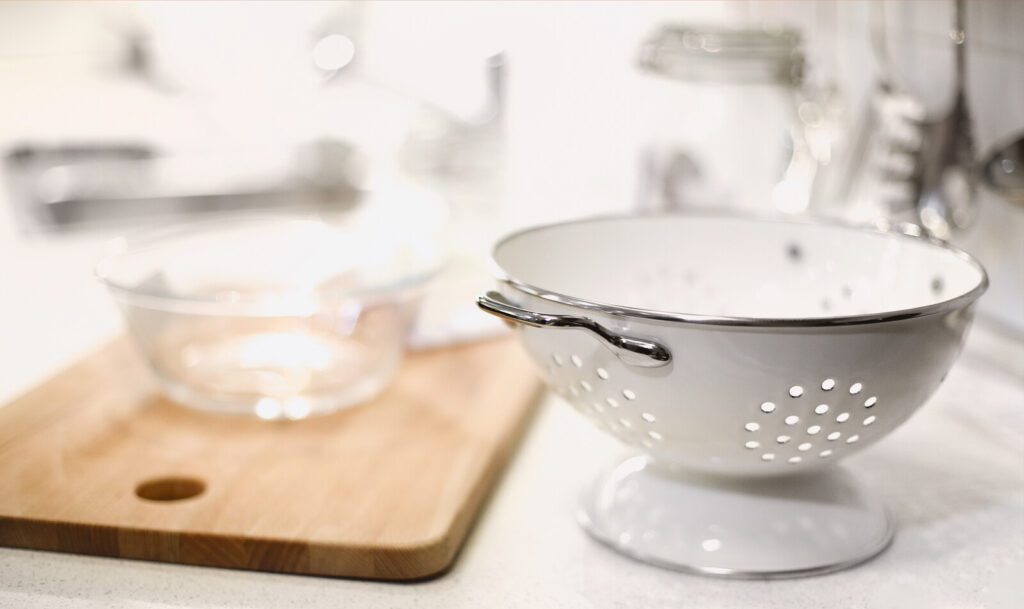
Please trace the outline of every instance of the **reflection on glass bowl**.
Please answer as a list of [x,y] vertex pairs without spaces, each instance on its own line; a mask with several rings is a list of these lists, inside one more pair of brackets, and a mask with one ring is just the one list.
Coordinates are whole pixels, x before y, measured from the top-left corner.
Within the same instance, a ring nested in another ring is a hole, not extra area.
[[153,230],[116,241],[97,269],[124,314],[129,329],[169,397],[193,408],[219,412],[253,414],[265,419],[298,419],[368,400],[384,389],[403,357],[405,333],[412,322],[425,284],[440,266],[436,246],[426,231],[392,230],[376,216],[301,216],[230,217]]

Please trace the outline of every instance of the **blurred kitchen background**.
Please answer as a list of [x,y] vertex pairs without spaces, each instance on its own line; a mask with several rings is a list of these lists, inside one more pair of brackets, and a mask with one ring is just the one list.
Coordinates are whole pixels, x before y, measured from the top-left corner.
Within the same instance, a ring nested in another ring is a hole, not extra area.
[[[134,3],[0,3],[0,330],[3,343],[0,386],[28,386],[25,375],[60,342],[63,359],[72,323],[84,349],[121,322],[90,271],[106,240],[133,228],[240,210],[355,210],[367,205],[389,204],[395,223],[437,228],[451,262],[429,301],[418,338],[423,345],[486,331],[490,319],[473,311],[472,295],[488,285],[483,261],[498,235],[529,224],[610,212],[730,208],[758,214],[814,214],[864,223],[908,223],[978,254],[994,280],[981,306],[989,322],[1024,333],[1024,209],[1021,205],[1019,146],[992,156],[1024,133],[1024,2],[980,1],[956,1],[786,2],[730,0],[701,2],[501,3],[386,2]],[[18,323],[42,311],[53,319],[46,329]],[[96,321],[84,335],[75,320],[86,314]]]

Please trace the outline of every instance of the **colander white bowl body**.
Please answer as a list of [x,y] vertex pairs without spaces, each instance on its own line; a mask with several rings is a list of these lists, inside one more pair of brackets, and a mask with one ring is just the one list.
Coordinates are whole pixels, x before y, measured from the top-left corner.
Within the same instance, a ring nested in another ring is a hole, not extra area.
[[[596,425],[649,456],[649,461],[693,475],[740,479],[795,474],[828,465],[877,440],[903,422],[936,390],[957,356],[972,317],[974,303],[988,283],[980,265],[964,253],[933,242],[901,234],[822,223],[703,216],[634,216],[594,219],[537,228],[511,235],[496,246],[493,259],[499,276],[498,290],[481,298],[481,307],[520,323],[522,341],[551,388]],[[832,557],[835,564],[850,562],[850,558]]]
[[[524,327],[521,339],[552,389],[600,428],[656,458],[705,472],[738,475],[772,475],[823,466],[874,442],[908,418],[939,385],[958,353],[971,311],[960,309],[928,316],[881,323],[831,327],[792,327],[720,326],[653,320],[622,319],[606,313],[588,312],[586,316],[623,335],[652,338],[671,352],[672,360],[661,368],[638,368],[625,363],[586,331]],[[534,294],[510,293],[507,297],[527,309],[573,315],[572,306],[548,302]]]

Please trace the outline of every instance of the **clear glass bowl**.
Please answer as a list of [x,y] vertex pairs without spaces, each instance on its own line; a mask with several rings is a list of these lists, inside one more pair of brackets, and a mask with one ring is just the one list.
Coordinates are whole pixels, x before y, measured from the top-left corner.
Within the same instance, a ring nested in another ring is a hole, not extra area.
[[190,407],[215,412],[253,414],[265,419],[297,419],[342,408],[371,398],[384,388],[402,360],[406,333],[413,320],[425,282],[437,270],[438,258],[431,239],[390,225],[378,215],[369,220],[353,216],[321,217],[231,217],[157,229],[118,240],[96,269],[120,306],[130,331],[169,397]]

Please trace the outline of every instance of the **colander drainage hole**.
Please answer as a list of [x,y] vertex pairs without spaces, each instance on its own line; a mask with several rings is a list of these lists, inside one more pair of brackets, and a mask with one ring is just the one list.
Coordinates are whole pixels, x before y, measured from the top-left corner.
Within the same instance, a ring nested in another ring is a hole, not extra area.
[[610,377],[609,373],[603,368],[596,368],[596,373],[599,378],[603,380],[608,380]]
[[868,416],[870,417],[865,418],[863,422],[863,426],[868,426],[874,423],[877,417],[873,416]]
[[760,429],[760,425],[755,422],[749,422],[744,425],[745,429],[750,432],[755,432]]
[[592,391],[592,387],[587,381],[583,380],[581,382],[580,380],[580,385],[583,390],[588,392]]
[[765,413],[773,413],[776,409],[776,405],[771,402],[764,402],[760,407],[761,411]]
[[770,461],[774,460],[775,456],[773,453],[765,453],[761,455],[761,459],[764,461]]
[[836,420],[839,423],[843,423],[847,421],[850,417],[849,413],[844,412],[837,415]]
[[628,389],[624,389],[622,392],[623,396],[628,400],[634,400],[638,397],[637,396],[632,390]]
[[819,457],[823,458],[827,458],[833,454],[833,451],[829,449],[825,449],[827,450],[824,450],[819,453]]
[[817,425],[813,425],[807,428],[807,433],[811,435],[813,435],[817,434],[821,431],[821,427]]
[[826,436],[827,440],[831,441],[835,441],[841,437],[841,433],[839,432],[831,432]]
[[849,394],[854,395],[860,393],[863,387],[861,383],[857,382],[852,385],[849,389]]
[[848,437],[846,441],[847,444],[852,444],[858,441],[860,436],[856,435],[851,435],[853,436]]
[[804,391],[803,387],[797,385],[793,385],[789,390],[789,395],[794,398],[797,398],[803,395]]
[[557,354],[552,354],[552,359],[556,366],[561,367],[564,365],[564,360]]
[[760,447],[760,443],[757,441],[749,441],[745,443],[745,447],[749,449],[756,449]]
[[798,416],[794,415],[789,415],[784,420],[785,424],[791,426],[796,425],[800,420]]
[[648,423],[652,423],[656,422],[656,417],[652,414],[648,412],[644,412],[642,413],[641,414],[641,418]]
[[799,445],[798,445],[797,449],[800,451],[808,451],[812,447],[812,443],[803,443]]
[[168,502],[188,499],[199,495],[205,491],[206,485],[202,480],[194,478],[177,476],[154,479],[142,482],[136,486],[135,491],[136,496],[151,501]]
[[821,389],[824,391],[830,391],[834,388],[836,384],[835,380],[831,378],[826,378],[821,384]]
[[829,410],[829,406],[826,404],[820,404],[814,408],[815,414],[821,415],[826,414]]
[[663,439],[663,436],[659,433],[655,431],[649,431],[648,430],[647,435],[653,439],[659,441]]
[[871,408],[872,407],[877,403],[877,399],[875,396],[871,396],[864,402],[864,406],[867,408]]
[[606,399],[606,403],[612,408],[618,408],[619,404],[618,401],[613,398],[609,397],[607,398]]
[[794,464],[798,463],[802,461],[802,458],[798,456],[793,456],[788,459],[788,463]]
[[570,360],[575,367],[580,368],[582,367],[582,362],[581,358],[577,355],[573,354],[572,356],[571,354]]
[[776,439],[777,443],[782,444],[788,443],[791,439],[791,437],[786,435],[779,435]]

